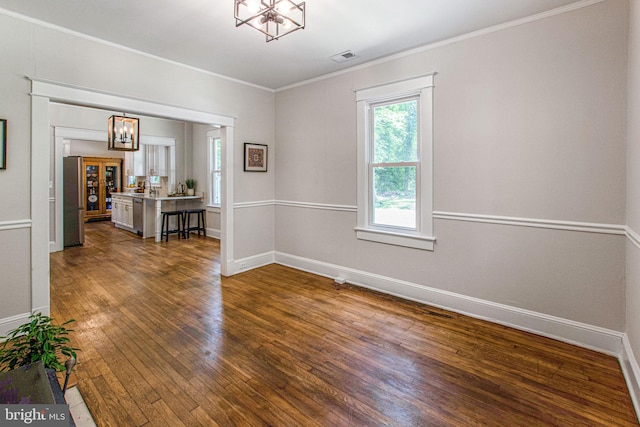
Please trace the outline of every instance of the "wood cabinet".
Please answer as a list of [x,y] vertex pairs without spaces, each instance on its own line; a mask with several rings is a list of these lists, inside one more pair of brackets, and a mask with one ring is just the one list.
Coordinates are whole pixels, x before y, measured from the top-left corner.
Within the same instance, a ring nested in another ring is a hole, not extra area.
[[122,191],[122,159],[114,158],[84,157],[83,162],[84,198],[84,216],[85,222],[94,219],[103,219],[111,217],[112,211],[112,193]]

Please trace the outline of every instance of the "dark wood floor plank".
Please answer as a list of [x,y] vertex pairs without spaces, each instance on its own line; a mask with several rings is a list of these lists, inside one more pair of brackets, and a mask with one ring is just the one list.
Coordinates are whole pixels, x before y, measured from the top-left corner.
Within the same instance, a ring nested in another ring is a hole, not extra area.
[[157,243],[114,228],[110,222],[86,223],[86,245],[51,254],[52,314],[55,319],[76,318],[74,344],[82,349],[73,378],[99,426],[306,426],[505,426],[638,425],[619,364],[615,358],[524,332],[347,284],[337,286],[332,280],[274,264],[227,278],[219,278],[219,241],[197,236]]
[[198,421],[200,425],[214,427],[223,427],[215,421],[203,407],[199,406],[195,408],[191,411],[194,418]]

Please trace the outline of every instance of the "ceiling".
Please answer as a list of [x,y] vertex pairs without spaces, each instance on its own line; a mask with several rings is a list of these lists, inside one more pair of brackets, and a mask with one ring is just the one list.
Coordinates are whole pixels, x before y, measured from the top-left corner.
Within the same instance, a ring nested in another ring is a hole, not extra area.
[[[264,35],[247,26],[235,27],[233,0],[28,0],[0,0],[0,8],[156,56],[271,89],[277,89],[407,50],[546,11],[577,1],[569,0],[306,0],[306,29],[289,34],[278,40],[266,43]],[[341,64],[331,61],[328,57],[351,49],[356,57]]]

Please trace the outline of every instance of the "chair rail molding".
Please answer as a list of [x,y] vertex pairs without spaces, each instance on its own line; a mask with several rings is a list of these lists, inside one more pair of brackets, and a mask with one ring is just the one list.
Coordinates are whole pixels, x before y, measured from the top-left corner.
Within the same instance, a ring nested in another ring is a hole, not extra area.
[[617,224],[595,223],[571,221],[556,220],[516,217],[462,213],[438,211],[434,211],[433,215],[434,219],[474,222],[505,225],[574,231],[578,231],[605,234],[623,235],[627,234],[626,226]]
[[22,229],[27,228],[31,228],[32,224],[31,219],[21,219],[17,220],[5,221],[0,221],[0,231],[11,230]]
[[633,243],[636,248],[640,249],[640,235],[634,231],[634,230],[627,226],[625,228],[626,234],[629,240]]

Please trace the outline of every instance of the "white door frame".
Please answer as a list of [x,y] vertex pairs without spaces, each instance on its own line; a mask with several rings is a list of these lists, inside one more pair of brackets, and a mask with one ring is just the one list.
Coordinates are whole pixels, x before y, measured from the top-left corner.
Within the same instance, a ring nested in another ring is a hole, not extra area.
[[31,310],[50,314],[49,213],[49,169],[51,164],[50,153],[51,142],[50,135],[50,118],[49,103],[54,102],[93,107],[198,123],[220,127],[223,144],[222,174],[223,186],[221,193],[221,258],[220,271],[223,277],[233,273],[233,185],[234,121],[233,117],[188,109],[129,98],[121,95],[108,94],[93,90],[30,78],[31,82],[31,217],[31,265],[32,269],[31,282]]

